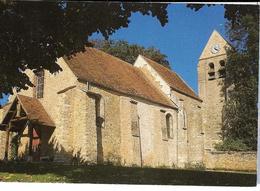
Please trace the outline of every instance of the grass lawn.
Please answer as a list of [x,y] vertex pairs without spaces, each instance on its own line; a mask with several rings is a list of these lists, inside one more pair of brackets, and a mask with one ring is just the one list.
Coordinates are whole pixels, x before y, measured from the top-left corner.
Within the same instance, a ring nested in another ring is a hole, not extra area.
[[84,183],[92,183],[115,184],[147,184],[170,185],[201,185],[236,186],[256,186],[256,173],[236,172],[225,172],[203,171],[190,170],[170,169],[141,168],[131,167],[101,166],[77,166],[65,165],[50,163],[22,163],[16,164],[12,163],[8,164],[0,163],[0,181],[5,182],[53,182]]

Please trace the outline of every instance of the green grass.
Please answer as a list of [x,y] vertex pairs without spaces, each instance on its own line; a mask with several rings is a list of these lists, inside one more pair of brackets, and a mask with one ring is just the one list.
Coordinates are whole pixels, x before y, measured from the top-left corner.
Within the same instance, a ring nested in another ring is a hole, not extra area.
[[146,184],[169,185],[205,185],[228,186],[256,186],[256,174],[252,173],[234,172],[236,173],[228,172],[200,171],[192,170],[170,169],[141,168],[133,167],[103,166],[84,166],[86,165],[78,166],[65,165],[50,163],[18,163],[20,164],[11,163],[5,164],[0,162],[0,181],[9,182],[53,182],[82,183],[92,183],[115,184]]

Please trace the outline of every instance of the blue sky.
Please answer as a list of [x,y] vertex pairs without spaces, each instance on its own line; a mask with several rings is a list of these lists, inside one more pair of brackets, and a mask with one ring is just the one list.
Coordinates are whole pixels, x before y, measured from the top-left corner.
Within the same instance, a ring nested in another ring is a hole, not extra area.
[[[131,43],[135,43],[146,47],[153,46],[159,49],[163,54],[167,55],[169,61],[172,69],[178,73],[197,93],[197,65],[198,59],[212,32],[215,29],[226,38],[225,35],[225,30],[224,7],[219,5],[208,7],[207,6],[196,12],[186,7],[185,4],[172,4],[168,6],[169,21],[163,28],[157,19],[150,16],[144,16],[138,13],[132,15],[130,19],[131,21],[128,28],[123,28],[114,33],[110,38],[116,40],[125,40]],[[94,34],[91,38],[104,38],[99,34]],[[0,100],[0,104],[4,104],[6,102],[6,98]]]
[[[131,15],[131,22],[128,28],[123,28],[119,30],[110,37],[110,39],[119,40],[125,40],[131,43],[135,43],[146,47],[153,46],[159,49],[163,54],[167,55],[169,61],[172,69],[178,73],[197,93],[197,67],[198,59],[212,32],[215,29],[226,38],[225,33],[225,28],[224,9],[222,5],[207,7],[207,6],[196,12],[186,7],[186,4],[171,4],[168,8],[169,23],[162,27],[157,19],[150,16],[144,16],[138,13]],[[104,38],[99,34],[94,34],[91,38]]]

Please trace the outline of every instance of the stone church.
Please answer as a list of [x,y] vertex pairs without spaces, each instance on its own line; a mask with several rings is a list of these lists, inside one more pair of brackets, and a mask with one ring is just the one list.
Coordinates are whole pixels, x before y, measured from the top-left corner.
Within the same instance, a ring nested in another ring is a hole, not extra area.
[[133,66],[113,56],[94,48],[86,48],[86,52],[80,52],[70,58],[63,57],[56,60],[63,71],[59,73],[51,74],[47,71],[42,71],[35,74],[31,71],[26,71],[35,87],[20,91],[9,97],[9,101],[0,111],[0,159],[17,158],[28,161],[51,161],[69,163],[75,161],[90,164],[112,164],[125,166],[174,167],[184,167],[188,164],[205,164],[209,163],[206,152],[214,151],[214,144],[221,140],[220,135],[222,120],[222,107],[226,96],[221,94],[221,82],[225,76],[225,69],[226,49],[230,45],[214,30],[198,61],[198,83],[199,95],[175,72],[141,55],[136,60]]

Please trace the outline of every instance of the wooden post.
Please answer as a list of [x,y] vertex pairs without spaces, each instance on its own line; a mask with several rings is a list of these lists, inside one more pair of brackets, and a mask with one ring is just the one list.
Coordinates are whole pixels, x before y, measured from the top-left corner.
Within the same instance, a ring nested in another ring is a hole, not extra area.
[[31,161],[32,161],[32,148],[33,134],[33,127],[31,123],[28,124],[28,128],[29,142],[29,154],[28,152],[29,156],[28,160]]
[[9,138],[11,126],[11,123],[9,123],[7,128],[6,129],[6,138],[5,147],[5,151],[4,160],[7,161],[8,159],[9,144]]
[[19,101],[18,100],[17,107],[16,117],[21,117],[21,105]]

